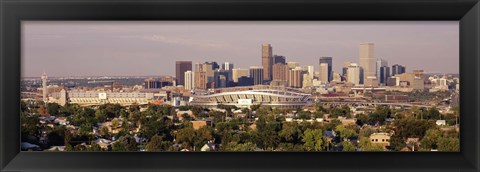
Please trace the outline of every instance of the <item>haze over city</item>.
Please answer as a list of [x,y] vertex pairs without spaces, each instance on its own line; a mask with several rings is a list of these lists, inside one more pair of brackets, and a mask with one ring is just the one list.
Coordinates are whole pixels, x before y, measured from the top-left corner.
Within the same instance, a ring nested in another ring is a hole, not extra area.
[[302,65],[313,65],[318,71],[318,58],[324,56],[333,57],[333,70],[340,73],[343,61],[358,62],[359,44],[363,42],[375,42],[375,57],[387,60],[389,65],[398,64],[406,65],[407,71],[422,69],[429,73],[459,73],[459,29],[457,21],[419,22],[269,22],[264,21],[234,22],[203,22],[193,21],[177,22],[169,21],[147,22],[105,22],[29,21],[23,22],[22,77],[38,77],[45,71],[50,77],[61,76],[128,76],[175,75],[175,61],[186,60],[201,63],[206,61],[227,62],[233,63],[235,68],[246,68],[250,66],[261,65],[261,43],[268,43],[272,45],[274,54],[285,56],[287,61],[298,62]]

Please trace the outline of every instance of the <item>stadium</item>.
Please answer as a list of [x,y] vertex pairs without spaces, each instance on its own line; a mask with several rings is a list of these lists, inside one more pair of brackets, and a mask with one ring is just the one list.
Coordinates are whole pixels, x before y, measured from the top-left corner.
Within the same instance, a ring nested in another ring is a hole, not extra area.
[[310,94],[304,94],[286,90],[262,89],[256,90],[249,90],[228,92],[224,92],[207,95],[200,95],[192,96],[189,103],[190,105],[206,107],[215,107],[220,104],[225,105],[232,105],[236,106],[240,108],[248,108],[252,105],[258,105],[258,104],[275,107],[276,108],[299,108],[307,105]]

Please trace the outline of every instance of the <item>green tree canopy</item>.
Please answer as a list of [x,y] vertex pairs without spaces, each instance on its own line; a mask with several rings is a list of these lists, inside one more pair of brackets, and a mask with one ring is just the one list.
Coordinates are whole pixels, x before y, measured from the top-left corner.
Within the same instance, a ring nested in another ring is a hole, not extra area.
[[308,129],[304,132],[302,140],[304,143],[304,148],[308,151],[322,151],[325,143],[326,143],[325,139],[324,139],[322,130],[318,129],[312,129],[314,130]]

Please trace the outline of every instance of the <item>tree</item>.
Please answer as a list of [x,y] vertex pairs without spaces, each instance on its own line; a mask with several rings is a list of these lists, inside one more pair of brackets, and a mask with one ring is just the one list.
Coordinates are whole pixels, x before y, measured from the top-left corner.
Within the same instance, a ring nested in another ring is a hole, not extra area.
[[440,151],[459,151],[459,136],[457,132],[444,132],[438,129],[429,129],[421,141],[421,150],[428,151],[432,149],[437,149]]
[[47,104],[48,114],[50,114],[52,116],[58,116],[59,114],[60,105],[56,103],[49,103]]
[[433,108],[429,108],[426,112],[424,117],[422,118],[426,119],[429,119],[436,120],[440,119],[441,115],[437,108],[435,107],[431,107]]
[[178,130],[175,137],[177,142],[180,143],[184,144],[188,147],[186,148],[191,147],[193,150],[194,144],[194,138],[195,132],[193,128],[183,128]]
[[317,111],[313,113],[314,118],[324,118],[324,112],[320,111]]
[[121,152],[128,151],[127,147],[124,143],[120,142],[116,142],[112,144],[112,151],[118,152],[121,151]]
[[368,137],[375,132],[372,128],[368,127],[363,127],[365,128],[361,128],[359,134],[361,137]]
[[289,142],[296,142],[301,138],[302,132],[299,128],[298,123],[294,122],[290,123],[283,123],[283,125],[282,129],[278,134],[284,141]]
[[130,151],[137,151],[138,147],[137,143],[135,138],[131,136],[127,136],[129,137],[125,137],[122,139],[126,139],[122,142],[126,143],[127,150]]
[[250,108],[252,111],[256,111],[257,110],[261,107],[261,104],[257,104],[255,105],[251,105]]
[[191,115],[189,115],[186,113],[182,114],[183,121],[184,120],[191,121],[192,120],[190,116]]
[[[273,116],[267,116],[267,114],[259,114],[259,119],[255,122],[256,126],[256,137],[258,138],[256,143],[257,145],[265,150],[269,149],[273,150],[278,144],[280,141],[280,137],[278,136],[278,132],[281,128],[281,126],[279,122],[275,120]],[[263,109],[263,106],[262,108],[259,109]]]
[[191,109],[192,113],[197,117],[207,117],[207,115],[205,115],[203,111],[204,109],[202,107],[198,106],[193,106]]
[[49,145],[52,146],[60,146],[66,144],[64,143],[65,139],[65,132],[66,128],[63,126],[55,126],[52,131],[47,134],[48,142]]
[[369,119],[367,115],[363,113],[359,113],[361,114],[357,114],[356,117],[356,123],[358,126],[362,126],[366,124],[369,124],[369,120],[368,122]]
[[332,120],[328,123],[325,124],[323,128],[325,130],[334,130],[336,126],[341,124],[341,121],[337,119],[334,119]]
[[350,109],[347,105],[343,105],[340,107],[338,107],[330,109],[330,114],[329,118],[337,118],[339,116],[347,117],[347,118],[351,117],[351,113]]
[[452,152],[456,152],[460,151],[460,142],[458,136],[457,138],[453,137],[442,137],[438,139],[438,150],[441,151]]
[[66,144],[65,147],[65,151],[75,151],[72,145],[68,144]]
[[120,111],[125,110],[120,104],[106,104],[102,105],[97,109],[101,110],[105,110],[107,118],[110,119],[115,118],[120,116]]
[[107,118],[106,113],[107,112],[103,109],[98,109],[95,113],[95,117],[97,121],[102,123],[105,122],[106,118]]
[[352,151],[356,151],[356,147],[349,141],[344,141],[342,142],[343,150],[344,151],[350,152]]
[[316,112],[327,113],[327,109],[323,107],[324,106],[320,103],[317,103],[315,104]]
[[165,139],[169,140],[173,139],[171,132],[172,131],[174,126],[172,121],[166,117],[164,118],[158,119],[153,117],[151,118],[146,118],[146,119],[142,121],[140,131],[141,135],[147,138],[150,138],[157,134],[162,136],[166,138]]
[[135,103],[135,104],[130,105],[128,110],[131,112],[139,112],[140,110],[140,106],[139,105]]
[[347,128],[343,125],[339,125],[335,127],[335,131],[339,133],[340,137],[344,140],[354,136],[357,135],[356,131],[353,129]]
[[433,128],[436,126],[433,121],[419,120],[409,117],[403,119],[397,120],[394,121],[393,126],[395,133],[395,135],[399,135],[402,139],[407,139],[405,138],[412,137],[423,138],[423,137],[428,129]]
[[304,142],[304,146],[307,151],[319,151],[323,150],[324,143],[326,143],[324,137],[323,139],[323,134],[322,130],[318,129],[312,129],[314,130],[308,129],[304,132],[304,134],[302,140]]
[[20,115],[21,124],[21,128],[22,138],[26,138],[29,136],[37,136],[39,133],[39,128],[38,123],[39,119],[38,116],[34,115],[30,116],[25,112],[21,112]]
[[209,117],[213,117],[213,122],[215,123],[224,122],[225,120],[225,118],[226,114],[222,112],[216,111],[210,111],[208,114]]
[[391,116],[392,112],[391,111],[388,107],[377,107],[374,112],[369,115],[367,121],[368,124],[372,125],[377,124],[382,125],[385,123],[385,119]]
[[214,129],[209,126],[205,126],[195,131],[194,140],[194,146],[197,147],[201,148],[205,143],[214,139]]
[[301,111],[297,113],[297,118],[300,119],[306,120],[311,119],[311,113],[308,111]]
[[115,129],[119,127],[119,122],[117,118],[116,118],[114,119],[113,119],[111,123],[113,129],[114,128]]
[[304,146],[301,144],[285,143],[280,143],[278,146],[277,150],[284,151],[305,151]]
[[100,145],[94,142],[93,141],[89,147],[87,147],[87,151],[98,151],[96,152],[100,151],[104,151],[103,150],[100,146]]
[[81,125],[79,131],[80,135],[85,136],[89,135],[93,130],[93,128],[91,124],[89,123],[85,123]]
[[426,150],[428,151],[432,149],[437,149],[438,145],[437,146],[439,138],[443,137],[442,136],[442,131],[441,131],[437,129],[430,129],[428,130],[427,130],[425,135],[421,141],[421,146],[422,150]]
[[435,127],[436,126],[433,121],[422,120],[416,119],[413,117],[407,117],[405,118],[399,119],[394,121],[392,127],[394,131],[395,134],[391,137],[390,143],[390,147],[394,148],[396,150],[401,150],[405,145],[405,140],[408,138],[418,138],[422,139],[426,133],[427,130]]
[[164,151],[168,150],[171,145],[172,144],[168,141],[164,141],[162,137],[158,135],[154,135],[147,144],[145,148],[148,151]]
[[256,144],[252,143],[253,142],[241,143],[234,142],[230,142],[225,146],[224,150],[227,151],[255,151],[257,147]]

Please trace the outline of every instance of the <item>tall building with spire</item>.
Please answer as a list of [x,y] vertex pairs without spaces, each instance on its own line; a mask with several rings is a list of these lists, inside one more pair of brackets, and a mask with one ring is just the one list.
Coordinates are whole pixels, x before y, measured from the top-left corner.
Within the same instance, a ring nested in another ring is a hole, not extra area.
[[41,77],[42,83],[42,87],[43,95],[42,100],[46,103],[48,101],[47,92],[47,80],[48,78],[45,72],[44,72]]
[[272,48],[270,44],[262,44],[262,66],[264,71],[263,74],[263,80],[270,81],[272,78],[272,71],[273,61],[272,52]]
[[[375,61],[374,50],[374,43],[370,43],[366,42],[368,43],[361,43],[359,49],[359,65],[362,69],[363,70],[363,74],[360,75],[363,76],[361,79],[363,81],[367,78],[370,77],[376,77]],[[362,85],[364,83],[362,82],[361,82]]]

